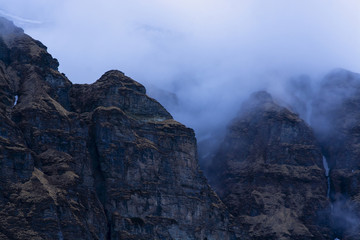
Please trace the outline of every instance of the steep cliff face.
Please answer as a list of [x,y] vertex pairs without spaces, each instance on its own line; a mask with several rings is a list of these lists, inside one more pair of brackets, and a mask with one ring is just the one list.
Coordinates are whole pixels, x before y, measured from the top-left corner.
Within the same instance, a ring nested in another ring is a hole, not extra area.
[[229,215],[225,207],[209,186],[198,167],[194,131],[172,119],[171,115],[155,100],[147,96],[143,86],[118,71],[109,71],[92,85],[74,85],[57,70],[58,62],[48,54],[44,45],[28,36],[10,22],[1,18],[0,23],[0,228],[0,239],[235,239],[229,228]]
[[334,71],[326,76],[321,83],[320,90],[313,104],[312,125],[313,125],[317,136],[323,148],[324,153],[328,160],[330,169],[331,191],[331,199],[333,203],[332,220],[333,227],[340,239],[360,239],[360,177],[360,79],[360,75],[344,70],[339,69]]
[[329,239],[331,235],[326,223],[327,217],[328,200],[326,196],[327,189],[324,171],[322,164],[322,153],[309,126],[295,114],[287,109],[276,104],[267,92],[257,92],[251,96],[249,100],[244,103],[242,110],[235,120],[233,120],[228,129],[227,135],[213,159],[209,172],[209,176],[215,176],[210,180],[220,197],[235,217],[237,225],[248,235],[248,239]]

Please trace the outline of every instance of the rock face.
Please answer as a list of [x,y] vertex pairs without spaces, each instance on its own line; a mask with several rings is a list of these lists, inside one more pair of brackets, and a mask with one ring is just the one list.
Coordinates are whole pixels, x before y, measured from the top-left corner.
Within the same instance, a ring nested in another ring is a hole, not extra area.
[[236,219],[236,224],[243,233],[245,239],[330,239],[331,235],[327,222],[327,211],[329,202],[326,196],[327,188],[320,149],[309,126],[295,114],[287,109],[276,104],[267,92],[256,92],[244,104],[242,110],[237,117],[230,125],[226,136],[215,156],[209,171],[209,176],[214,176],[211,180],[212,185]]
[[[294,80],[289,91],[294,92],[290,104],[306,121],[311,123],[312,129],[295,113],[275,103],[269,93],[261,92],[253,94],[230,125],[224,140],[207,165],[207,175],[221,199],[211,189],[198,166],[196,141],[193,130],[174,120],[164,107],[147,95],[144,87],[119,71],[109,71],[93,84],[72,84],[58,69],[58,61],[49,54],[43,44],[33,39],[6,19],[0,18],[0,239],[60,239],[226,239],[334,239],[351,240],[360,239],[360,75],[343,70],[336,70],[324,78],[317,92],[313,90],[310,80],[305,76]],[[326,177],[322,154],[326,157],[330,170],[330,178]],[[311,105],[308,98],[314,98]]]
[[313,104],[312,125],[313,125],[317,136],[322,146],[329,163],[331,184],[331,199],[333,203],[332,220],[332,226],[340,239],[360,239],[360,147],[360,74],[353,73],[342,69],[338,69],[327,75],[321,83],[319,92]]
[[0,239],[235,239],[234,233],[230,230],[229,215],[226,208],[209,186],[198,167],[196,144],[193,130],[173,120],[170,114],[156,101],[146,95],[144,87],[118,71],[109,71],[92,85],[74,85],[57,70],[58,62],[48,54],[44,45],[28,36],[10,22],[1,18],[0,23],[0,228]]

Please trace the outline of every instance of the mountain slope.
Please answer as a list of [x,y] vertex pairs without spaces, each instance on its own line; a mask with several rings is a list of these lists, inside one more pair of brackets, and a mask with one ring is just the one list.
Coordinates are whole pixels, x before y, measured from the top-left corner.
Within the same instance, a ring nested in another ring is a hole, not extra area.
[[171,115],[154,99],[148,97],[143,86],[118,71],[109,71],[92,85],[74,85],[57,70],[58,62],[48,54],[44,45],[28,36],[10,22],[1,17],[0,22],[0,233],[0,239],[235,239],[234,233],[230,230],[229,215],[226,208],[211,189],[198,167],[194,131],[172,119]]
[[321,151],[309,126],[295,114],[287,109],[276,104],[267,92],[257,92],[252,95],[249,100],[245,102],[240,113],[232,122],[228,128],[227,134],[219,149],[213,159],[209,171],[209,176],[214,176],[211,180],[212,185],[230,211],[235,216],[237,225],[248,234],[248,239],[330,239],[330,231],[327,226],[327,211],[329,202],[326,196],[327,189],[325,176],[322,164],[322,156]]

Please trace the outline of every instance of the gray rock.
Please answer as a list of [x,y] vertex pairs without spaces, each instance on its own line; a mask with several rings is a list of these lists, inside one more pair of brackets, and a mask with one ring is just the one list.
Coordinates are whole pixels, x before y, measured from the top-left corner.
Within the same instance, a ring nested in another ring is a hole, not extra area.
[[[155,100],[147,96],[143,86],[118,71],[108,71],[94,85],[73,85],[65,76],[57,71],[58,62],[46,52],[46,47],[25,34],[10,22],[1,17],[0,22],[0,197],[0,238],[5,239],[236,239],[229,222],[231,217],[226,208],[209,186],[198,166],[194,131],[172,119],[171,115]],[[14,96],[18,96],[18,103],[14,107]]]
[[239,114],[229,125],[226,137],[212,160],[208,175],[212,177],[210,182],[236,219],[235,223],[240,229],[242,239],[329,239],[331,235],[327,222],[327,209],[330,203],[326,197],[327,186],[322,163],[321,152],[310,127],[295,114],[287,109],[276,104],[268,92],[257,92],[252,95],[249,100],[245,102]]

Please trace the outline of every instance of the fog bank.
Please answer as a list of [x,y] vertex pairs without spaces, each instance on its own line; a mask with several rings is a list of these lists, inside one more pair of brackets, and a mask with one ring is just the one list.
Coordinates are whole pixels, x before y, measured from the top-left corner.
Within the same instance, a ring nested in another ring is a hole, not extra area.
[[267,90],[280,98],[287,98],[286,80],[306,74],[310,82],[315,81],[334,68],[340,67],[356,72],[360,72],[360,30],[357,26],[360,22],[360,2],[356,0],[341,1],[337,0],[300,1],[278,0],[267,1],[255,0],[221,0],[172,1],[156,0],[142,1],[138,0],[128,1],[86,1],[6,0],[0,0],[0,13],[25,29],[26,33],[43,42],[53,56],[59,59],[61,70],[75,83],[92,83],[109,69],[118,69],[143,84],[149,89],[149,93],[166,106],[176,119],[195,129],[199,138],[206,137],[210,129],[222,128],[236,113],[243,99],[256,90]]

